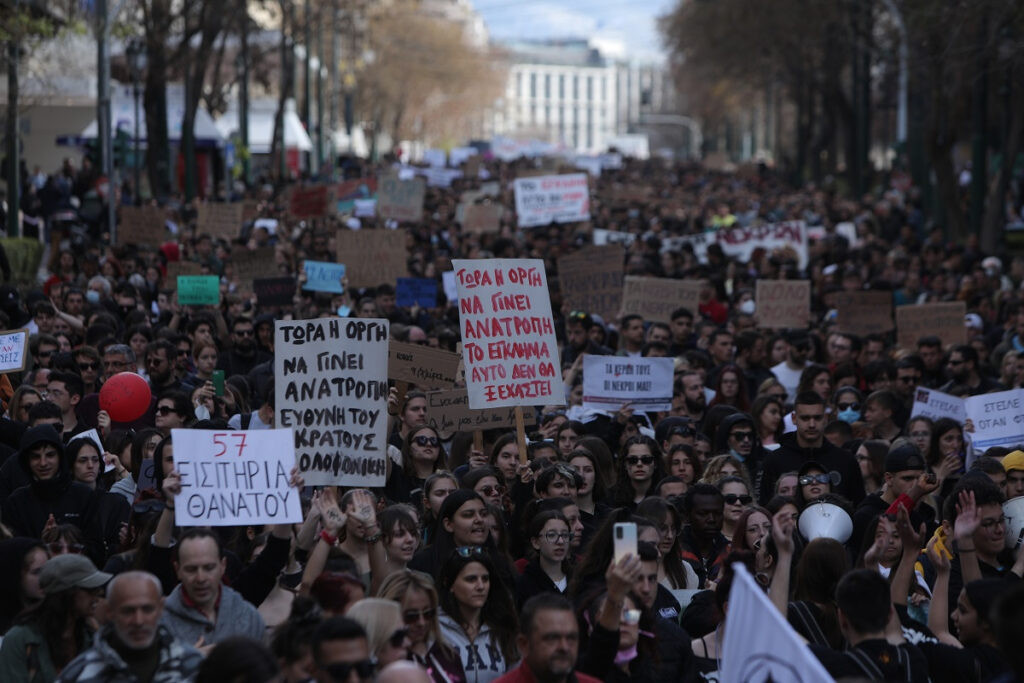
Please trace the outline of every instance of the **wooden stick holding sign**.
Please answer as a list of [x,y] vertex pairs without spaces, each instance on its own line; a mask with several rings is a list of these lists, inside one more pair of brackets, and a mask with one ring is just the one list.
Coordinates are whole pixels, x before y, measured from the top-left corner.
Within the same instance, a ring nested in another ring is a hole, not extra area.
[[516,433],[520,459],[520,464],[525,465],[528,461],[528,455],[525,429],[523,412],[521,406],[515,406],[514,411],[516,426]]

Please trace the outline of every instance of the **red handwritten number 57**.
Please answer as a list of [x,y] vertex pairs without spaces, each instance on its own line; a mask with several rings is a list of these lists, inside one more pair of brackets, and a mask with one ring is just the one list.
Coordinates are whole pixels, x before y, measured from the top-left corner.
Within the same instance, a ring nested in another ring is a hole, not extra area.
[[236,433],[214,433],[213,438],[214,444],[221,446],[220,451],[214,454],[214,457],[220,457],[226,454],[229,446],[221,437],[233,437],[236,441],[235,445],[238,450],[237,454],[240,458],[246,445],[246,440],[247,434],[244,432]]

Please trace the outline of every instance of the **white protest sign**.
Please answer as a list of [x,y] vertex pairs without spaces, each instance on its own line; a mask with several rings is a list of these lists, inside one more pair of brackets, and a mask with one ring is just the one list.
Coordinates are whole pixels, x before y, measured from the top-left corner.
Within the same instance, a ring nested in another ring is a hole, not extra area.
[[442,281],[444,293],[450,304],[454,303],[458,301],[458,291],[455,278],[455,271],[446,271],[442,273]]
[[444,149],[426,149],[423,154],[423,161],[432,167],[444,167],[447,162],[447,155]]
[[1008,391],[984,394],[965,399],[966,416],[974,423],[974,431],[971,435],[971,442],[975,450],[984,451],[993,446],[1004,446],[1013,449],[1024,447],[1024,389],[1015,389]]
[[638,412],[670,411],[673,391],[673,358],[637,358],[588,355],[584,355],[583,372],[583,410],[615,411],[627,403]]
[[12,331],[0,333],[0,373],[17,372],[24,369],[27,362],[28,340],[29,334],[27,329],[21,329]]
[[615,231],[611,231],[606,229],[594,228],[592,236],[594,246],[602,246],[610,244],[622,244],[627,248],[631,246],[635,240],[637,236],[631,233]]
[[376,212],[377,199],[354,199],[354,215],[357,217],[374,217]]
[[914,397],[914,401],[910,415],[914,417],[927,417],[933,420],[944,418],[951,418],[962,424],[966,418],[965,403],[964,399],[924,387],[916,387]]
[[290,473],[295,461],[294,441],[291,429],[279,429],[248,431],[172,429],[172,439],[175,447],[174,464],[181,477],[181,491],[175,502],[175,525],[180,526],[235,526],[294,523],[303,521],[298,490],[289,486]]
[[275,321],[275,403],[277,426],[293,428],[296,461],[307,485],[381,486],[385,484],[385,472],[388,386],[387,381],[389,322],[383,319],[333,319]]
[[467,160],[478,153],[477,149],[473,147],[455,147],[450,150],[449,155],[449,161],[452,167],[458,167]]
[[771,252],[778,250],[788,250],[797,258],[799,269],[804,270],[807,266],[809,245],[807,228],[804,221],[789,221],[786,222],[725,229],[693,235],[675,236],[664,239],[661,251],[679,251],[685,244],[689,244],[699,262],[707,264],[707,247],[712,243],[718,243],[726,256],[746,262],[750,260],[755,250],[759,248]]
[[514,182],[515,203],[519,227],[531,227],[556,223],[586,221],[590,219],[589,185],[586,173],[517,178]]
[[559,352],[555,335],[544,263],[541,259],[477,259],[452,261],[458,293],[463,354],[470,409],[510,406],[565,404]]
[[601,176],[602,166],[602,161],[600,157],[579,156],[574,159],[574,164],[576,168],[587,172],[592,177],[597,178]]

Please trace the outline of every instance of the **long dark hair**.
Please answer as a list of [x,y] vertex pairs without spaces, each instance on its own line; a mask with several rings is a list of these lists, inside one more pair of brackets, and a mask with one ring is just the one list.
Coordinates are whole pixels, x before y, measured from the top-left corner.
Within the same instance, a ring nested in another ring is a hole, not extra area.
[[[750,407],[745,376],[743,370],[734,364],[730,363],[723,366],[719,369],[715,385],[716,396],[712,401],[708,403],[708,407],[719,405],[730,405],[736,408],[742,412],[748,412]],[[726,403],[721,390],[723,376],[728,372],[733,373],[736,377],[738,385],[737,390],[737,394],[732,403]]]
[[631,522],[637,524],[639,537],[640,527],[655,526],[648,519],[635,515],[626,507],[620,507],[608,514],[600,526],[582,550],[578,564],[574,569],[573,577],[567,589],[567,594],[575,599],[582,597],[597,583],[603,583],[605,574],[614,554],[613,543],[614,524]]
[[845,547],[837,541],[827,538],[818,538],[807,544],[803,551],[796,570],[794,600],[815,603],[821,611],[823,617],[820,625],[830,646],[837,650],[841,649],[843,638],[839,628],[835,600],[835,591],[839,581],[849,568],[848,556]]
[[575,447],[566,460],[570,463],[575,458],[580,457],[588,459],[593,467],[595,475],[592,490],[592,500],[595,502],[601,502],[605,500],[606,496],[606,490],[603,477],[601,471],[601,466],[597,456],[587,448]]
[[[565,516],[559,511],[555,510],[546,510],[538,513],[530,520],[527,533],[529,540],[538,539],[544,527],[548,521],[557,520],[566,524],[567,530],[569,530],[569,523]],[[568,577],[571,573],[571,542],[567,542],[566,546],[567,550],[565,557],[561,563],[561,570]],[[532,556],[539,557],[539,551],[533,549],[531,544],[529,552]]]
[[404,439],[401,451],[402,455],[402,464],[404,473],[412,478],[416,476],[414,467],[412,463],[412,446],[413,440],[418,433],[426,429],[433,433],[438,442],[437,450],[438,454],[433,466],[433,472],[444,469],[446,465],[447,455],[438,432],[434,427],[425,424],[411,428]]
[[939,443],[941,436],[955,429],[961,433],[961,439],[963,434],[963,427],[959,422],[951,418],[941,418],[936,420],[932,428],[927,456],[927,464],[933,468],[940,464],[941,457],[940,456]]
[[7,588],[0,592],[0,633],[5,633],[27,606],[22,590],[22,577],[26,568],[26,562],[33,551],[39,549],[47,552],[43,542],[38,539],[16,537],[11,539],[0,541],[0,579]]
[[439,578],[439,600],[441,608],[456,622],[465,627],[463,613],[452,589],[459,575],[466,566],[473,563],[478,563],[486,569],[490,579],[487,599],[481,611],[480,618],[491,630],[492,642],[499,647],[509,669],[519,657],[515,641],[517,633],[517,614],[510,594],[497,575],[495,564],[485,551],[474,552],[464,555],[453,550],[442,565]]
[[26,613],[19,619],[17,623],[34,625],[42,633],[44,642],[50,643],[50,655],[56,669],[61,669],[82,651],[90,646],[91,630],[86,619],[79,616],[75,618],[71,631],[74,642],[74,651],[69,653],[65,648],[60,647],[63,641],[69,616],[73,613],[77,588],[72,588],[46,595],[41,603],[34,609]]
[[668,553],[662,556],[661,560],[665,570],[666,575],[675,589],[687,589],[686,574],[682,559],[680,543],[681,516],[678,510],[663,498],[651,496],[644,499],[637,507],[636,514],[650,521],[656,525],[669,525],[674,529],[675,533],[673,544]]
[[647,446],[654,459],[648,492],[652,492],[657,482],[664,478],[663,459],[660,448],[655,440],[643,435],[637,435],[627,439],[621,449],[617,469],[617,481],[615,489],[615,497],[613,503],[619,505],[633,506],[637,493],[629,476],[626,463],[629,450],[632,446]]

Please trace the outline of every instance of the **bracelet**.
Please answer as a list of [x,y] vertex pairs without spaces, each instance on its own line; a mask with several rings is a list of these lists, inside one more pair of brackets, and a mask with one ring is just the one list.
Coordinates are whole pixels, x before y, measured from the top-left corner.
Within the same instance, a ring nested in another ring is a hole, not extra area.
[[320,539],[327,543],[328,545],[333,546],[337,543],[337,537],[330,534],[330,532],[325,529],[320,532]]
[[967,553],[974,552],[975,548],[974,547],[968,548],[957,547],[958,553]]
[[173,511],[175,510],[175,506],[173,504],[165,503],[165,508],[169,510]]
[[364,540],[367,544],[374,544],[380,541],[382,537],[382,533],[378,531],[379,532],[371,536],[366,537]]

